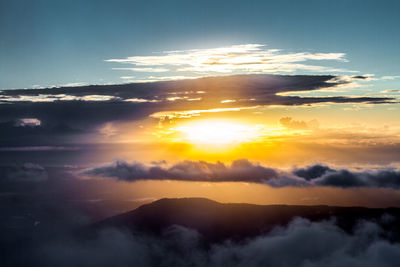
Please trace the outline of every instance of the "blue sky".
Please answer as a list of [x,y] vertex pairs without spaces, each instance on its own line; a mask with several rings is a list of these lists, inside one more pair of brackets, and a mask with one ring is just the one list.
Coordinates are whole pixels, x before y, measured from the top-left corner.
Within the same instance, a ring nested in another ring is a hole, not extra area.
[[[267,45],[267,49],[280,49],[287,53],[294,52],[327,53],[336,52],[345,53],[349,62],[319,62],[320,65],[356,70],[363,74],[371,73],[378,76],[391,75],[399,75],[400,65],[400,56],[398,52],[400,47],[400,1],[394,1],[227,1],[39,1],[14,1],[0,0],[0,88],[27,88],[75,83],[98,84],[123,82],[121,76],[133,75],[138,78],[143,78],[146,73],[131,73],[111,69],[121,67],[118,63],[104,61],[113,58],[121,58],[152,55],[156,52],[172,50],[201,49],[254,43]],[[388,81],[385,88],[399,89],[394,81]]]

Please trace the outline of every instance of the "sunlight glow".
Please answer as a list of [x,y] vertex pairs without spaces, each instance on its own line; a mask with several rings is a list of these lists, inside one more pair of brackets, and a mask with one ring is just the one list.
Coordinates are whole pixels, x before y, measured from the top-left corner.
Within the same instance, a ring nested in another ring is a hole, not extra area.
[[189,143],[198,144],[225,144],[240,143],[249,142],[255,139],[259,135],[258,131],[257,126],[253,126],[234,122],[228,122],[216,120],[214,121],[204,121],[189,123],[178,127],[174,130],[183,133],[184,137]]

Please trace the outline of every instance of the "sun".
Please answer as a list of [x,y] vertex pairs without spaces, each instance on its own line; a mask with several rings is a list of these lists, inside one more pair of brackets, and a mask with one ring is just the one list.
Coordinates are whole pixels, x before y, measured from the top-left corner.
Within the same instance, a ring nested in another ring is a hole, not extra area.
[[231,144],[249,142],[255,139],[258,135],[257,127],[249,125],[243,123],[233,122],[221,120],[209,120],[205,121],[191,122],[175,128],[175,130],[183,135],[183,138],[186,142],[194,144]]

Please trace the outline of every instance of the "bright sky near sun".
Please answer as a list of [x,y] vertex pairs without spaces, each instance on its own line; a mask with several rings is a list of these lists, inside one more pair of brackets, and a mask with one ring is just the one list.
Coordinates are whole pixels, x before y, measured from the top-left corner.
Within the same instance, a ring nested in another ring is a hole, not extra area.
[[[33,128],[47,127],[68,130],[68,137],[60,138],[62,144],[88,143],[97,145],[129,143],[127,155],[133,160],[138,152],[148,161],[165,157],[175,159],[231,160],[241,157],[262,161],[270,161],[281,164],[286,156],[291,155],[300,162],[326,160],[347,162],[345,157],[337,157],[334,153],[357,146],[366,151],[373,145],[380,147],[384,158],[398,157],[384,152],[399,140],[400,127],[398,106],[400,89],[398,16],[400,5],[398,1],[386,1],[384,5],[378,5],[376,1],[337,1],[327,9],[327,1],[258,1],[252,4],[245,4],[241,1],[174,1],[174,6],[164,0],[150,3],[143,1],[118,1],[112,5],[105,1],[39,1],[3,1],[0,7],[0,76],[0,103],[13,105],[13,112],[3,112],[16,117],[14,126],[28,125]],[[27,146],[42,147],[46,138],[31,140],[26,141]],[[108,87],[109,84],[145,83],[132,88]],[[366,159],[360,153],[356,161],[374,165],[378,161]],[[91,160],[99,157],[105,160],[119,155],[97,153]],[[33,91],[10,92],[9,88],[36,88]],[[103,89],[88,87],[81,90],[80,85],[106,85]],[[41,105],[56,106],[53,111],[42,112]],[[197,78],[219,76],[227,79],[193,80]],[[87,110],[83,111],[73,103],[86,103]],[[24,104],[35,103],[37,108],[26,109]],[[185,80],[181,83],[150,83]],[[44,87],[55,87],[51,90],[38,91]],[[247,75],[235,79],[226,76]],[[207,19],[199,15],[207,13]],[[76,109],[76,114],[68,114]],[[54,146],[45,144],[50,149]]]
[[[373,200],[359,194],[351,201],[350,193],[337,187],[356,186],[377,187],[376,174],[364,176],[355,172],[350,183],[345,179],[324,182],[336,189],[320,190],[313,187],[322,183],[302,178],[290,171],[301,167],[322,165],[338,174],[361,170],[393,170],[400,167],[400,19],[400,1],[355,0],[259,1],[201,1],[59,0],[4,0],[0,5],[0,166],[19,164],[24,167],[13,176],[26,179],[28,169],[40,174],[36,180],[47,178],[45,168],[64,168],[67,174],[81,177],[78,170],[93,168],[91,174],[131,182],[146,179],[131,186],[109,181],[106,190],[113,187],[141,197],[184,196],[205,196],[220,200],[262,203],[300,203],[303,197],[317,197],[324,203],[356,203],[361,200],[373,205],[374,199],[386,200],[375,189],[366,194]],[[216,177],[223,185],[209,185]],[[396,188],[397,184],[386,183],[385,187]],[[244,185],[249,179],[258,185]]]

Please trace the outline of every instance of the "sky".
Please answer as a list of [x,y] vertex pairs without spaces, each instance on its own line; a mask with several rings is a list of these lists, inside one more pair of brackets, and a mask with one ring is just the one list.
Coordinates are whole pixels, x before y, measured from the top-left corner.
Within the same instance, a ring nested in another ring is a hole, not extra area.
[[[194,266],[399,266],[400,249],[397,236],[381,229],[393,225],[396,219],[387,214],[373,222],[359,221],[353,232],[342,231],[334,219],[316,223],[302,219],[240,243],[228,242],[204,247],[200,234],[191,229],[180,227],[160,233],[159,237],[110,229],[94,233],[83,243],[76,230],[112,216],[130,211],[142,205],[164,198],[206,198],[223,203],[353,206],[376,208],[400,207],[400,1],[394,0],[214,1],[40,0],[0,0],[0,233],[0,248],[6,256],[4,266],[123,266],[133,263],[153,267],[158,260],[168,266],[183,266],[189,262]],[[386,209],[394,214],[398,209]]]
[[[400,37],[398,33],[400,4],[396,1],[256,1],[246,3],[239,1],[62,1],[1,1],[0,8],[0,162],[5,194],[26,192],[25,183],[39,185],[40,193],[69,188],[65,194],[75,200],[119,201],[118,211],[129,206],[167,196],[204,196],[221,201],[267,204],[271,203],[381,206],[400,206],[399,186],[400,144],[399,100],[400,92]],[[113,197],[105,197],[111,187]]]
[[[124,58],[132,56],[147,56],[164,51],[214,48],[246,44],[264,44],[269,49],[280,49],[287,53],[292,52],[345,53],[348,61],[343,67],[378,76],[395,75],[400,60],[398,53],[400,38],[398,34],[398,15],[400,8],[398,1],[303,1],[299,3],[292,1],[253,1],[248,4],[237,1],[116,1],[112,4],[108,1],[0,1],[0,88],[29,88],[77,83],[92,84],[122,83],[121,76],[134,76],[140,81],[153,73],[132,73],[128,71],[111,70],[122,66],[104,60],[115,58]],[[337,61],[330,64],[338,67]],[[389,83],[390,87],[396,87],[394,83]]]

